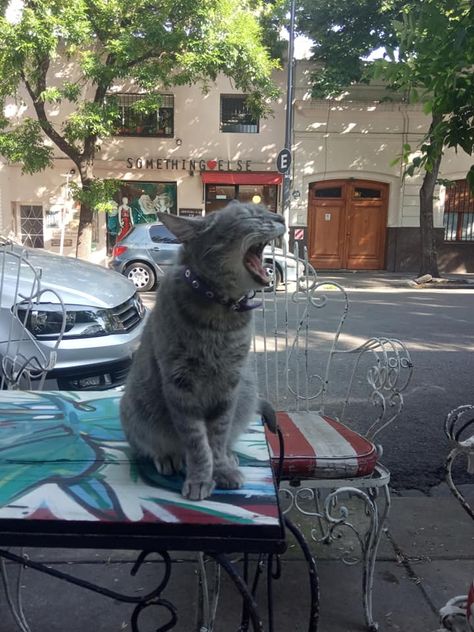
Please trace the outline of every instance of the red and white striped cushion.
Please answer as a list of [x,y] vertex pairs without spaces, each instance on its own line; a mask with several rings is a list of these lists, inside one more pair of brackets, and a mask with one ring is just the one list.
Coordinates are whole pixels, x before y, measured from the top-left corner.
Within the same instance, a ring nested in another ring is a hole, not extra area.
[[473,580],[468,594],[467,603],[467,607],[466,616],[468,625],[470,630],[474,631],[474,578]]
[[[370,475],[374,470],[378,457],[375,445],[367,439],[336,420],[311,412],[277,412],[277,419],[284,438],[285,454],[283,469],[283,479],[334,478],[349,478]],[[273,466],[278,464],[279,447],[277,436],[266,430]]]

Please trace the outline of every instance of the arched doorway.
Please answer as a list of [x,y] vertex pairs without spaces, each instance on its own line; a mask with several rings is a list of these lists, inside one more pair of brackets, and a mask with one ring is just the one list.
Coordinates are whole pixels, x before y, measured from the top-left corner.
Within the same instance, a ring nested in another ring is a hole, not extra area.
[[335,269],[368,270],[385,269],[385,248],[389,184],[372,181],[349,179],[347,180],[331,180],[310,184],[309,191],[308,220],[308,248],[310,261],[317,269]]

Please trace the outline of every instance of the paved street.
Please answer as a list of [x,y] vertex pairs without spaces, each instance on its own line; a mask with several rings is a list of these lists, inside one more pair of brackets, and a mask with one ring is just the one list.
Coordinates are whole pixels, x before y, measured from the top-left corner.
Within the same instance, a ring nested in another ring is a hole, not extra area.
[[444,417],[451,409],[461,404],[474,402],[474,324],[473,307],[474,295],[472,290],[440,290],[436,291],[395,289],[387,291],[350,291],[351,315],[347,322],[346,333],[353,336],[361,336],[375,334],[396,337],[405,342],[410,351],[415,369],[412,381],[405,399],[405,408],[398,422],[388,430],[381,440],[384,446],[384,461],[392,472],[392,485],[396,488],[426,488],[438,484],[443,476],[442,465],[447,449],[447,441],[443,432]]
[[[385,431],[381,438],[384,448],[383,460],[392,471],[392,484],[395,489],[417,488],[425,491],[441,482],[443,475],[443,461],[447,453],[447,441],[443,432],[443,422],[448,411],[461,404],[474,402],[474,318],[473,313],[474,291],[467,289],[416,290],[383,285],[368,290],[360,286],[349,289],[350,313],[345,324],[341,344],[348,347],[359,344],[371,336],[389,336],[398,338],[406,344],[411,354],[415,369],[411,384],[406,394],[404,411],[397,421]],[[327,309],[317,313],[311,321],[310,341],[311,347],[310,355],[315,363],[322,354],[335,324],[335,315]],[[267,351],[267,364],[270,368],[270,381],[274,383],[275,377],[272,368],[274,364],[272,329],[274,322],[274,313],[269,296],[266,301],[266,317],[270,326],[266,336],[270,341]],[[263,326],[260,309],[255,315],[259,357],[263,358],[262,343]],[[290,302],[288,319],[290,332],[294,330],[296,319],[296,306]],[[284,361],[279,358],[279,390],[284,389]],[[284,313],[284,292],[278,291],[278,313]],[[154,295],[150,293],[143,298],[150,307],[154,301]],[[261,393],[265,392],[264,376],[260,375]],[[278,329],[282,330],[282,318],[278,319]],[[279,336],[278,347],[282,342]]]

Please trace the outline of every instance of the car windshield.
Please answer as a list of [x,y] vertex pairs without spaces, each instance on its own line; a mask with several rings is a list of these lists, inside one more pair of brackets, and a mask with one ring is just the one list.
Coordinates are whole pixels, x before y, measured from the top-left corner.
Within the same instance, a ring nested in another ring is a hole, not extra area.
[[151,225],[150,228],[150,237],[153,242],[158,243],[169,243],[178,244],[179,242],[175,235],[170,231],[163,225]]

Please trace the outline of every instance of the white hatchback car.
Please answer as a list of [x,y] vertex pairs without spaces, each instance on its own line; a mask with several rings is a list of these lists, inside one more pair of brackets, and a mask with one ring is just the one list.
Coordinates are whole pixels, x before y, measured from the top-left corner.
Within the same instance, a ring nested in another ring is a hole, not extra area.
[[[147,312],[133,284],[122,275],[94,264],[36,249],[27,248],[5,242],[0,248],[0,354],[4,376],[6,372],[5,359],[10,355],[16,340],[15,356],[28,358],[35,354],[48,358],[57,345],[54,367],[47,373],[44,388],[67,390],[99,390],[121,386],[124,382],[134,353],[138,346],[143,329]],[[33,306],[27,299],[34,292],[38,277],[43,291]],[[64,323],[60,299],[64,304],[66,312]],[[62,326],[64,329],[63,338],[57,346]]]

